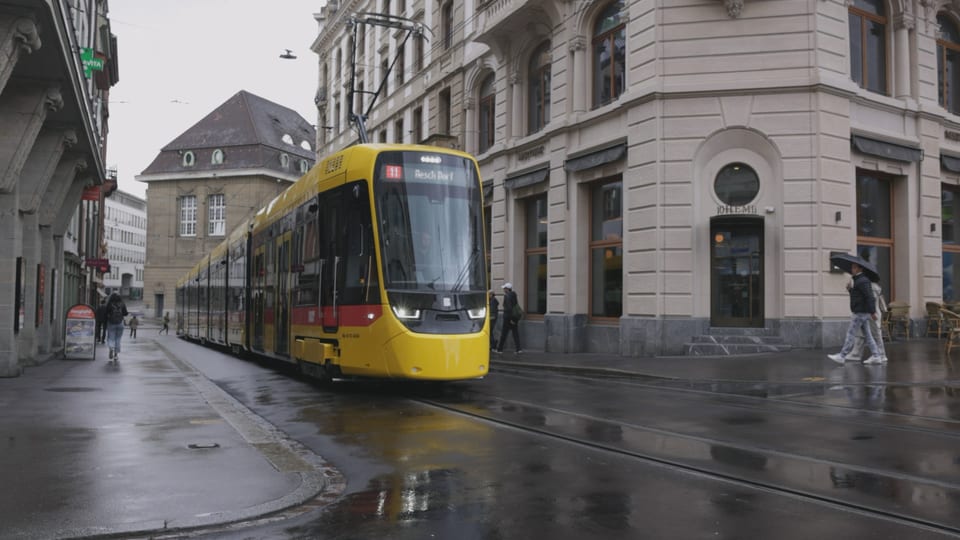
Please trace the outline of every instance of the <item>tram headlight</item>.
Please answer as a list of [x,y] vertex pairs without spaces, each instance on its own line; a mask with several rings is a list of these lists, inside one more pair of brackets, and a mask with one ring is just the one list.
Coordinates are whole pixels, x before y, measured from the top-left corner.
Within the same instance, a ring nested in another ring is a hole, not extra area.
[[421,311],[418,309],[413,309],[396,306],[392,306],[392,309],[398,319],[406,320],[410,320],[419,319],[421,315]]
[[478,308],[468,309],[467,312],[470,319],[482,319],[486,317],[486,307],[480,307]]

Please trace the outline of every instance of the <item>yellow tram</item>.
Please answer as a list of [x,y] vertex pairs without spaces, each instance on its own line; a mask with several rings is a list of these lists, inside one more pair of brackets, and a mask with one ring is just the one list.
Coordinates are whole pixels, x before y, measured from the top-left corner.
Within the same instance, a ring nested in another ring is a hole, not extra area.
[[466,153],[441,148],[415,145],[358,144],[326,158],[251,219],[242,224],[177,282],[177,329],[183,337],[298,364],[305,373],[323,378],[344,376],[436,380],[456,380],[482,377],[488,372],[489,330],[481,181],[475,160]]

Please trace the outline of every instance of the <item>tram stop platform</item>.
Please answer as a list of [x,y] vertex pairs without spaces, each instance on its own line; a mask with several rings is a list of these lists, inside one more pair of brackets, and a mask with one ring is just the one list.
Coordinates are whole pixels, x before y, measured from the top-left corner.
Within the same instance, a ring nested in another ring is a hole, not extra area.
[[249,411],[192,368],[188,362],[168,354],[162,343],[179,339],[175,335],[156,336],[158,329],[142,326],[136,341],[124,336],[118,365],[109,364],[107,346],[98,344],[94,360],[53,358],[12,378],[0,378],[0,506],[0,538],[33,539],[119,537],[149,537],[183,530],[247,520],[297,506],[324,493],[342,491],[338,474],[317,457]]
[[[108,364],[106,346],[98,346],[95,360],[51,359],[38,366],[26,368],[20,377],[0,379],[0,475],[5,489],[0,490],[0,538],[28,539],[162,536],[186,529],[239,522],[294,508],[318,496],[330,500],[343,491],[344,479],[315,455],[242,406],[192,367],[188,360],[168,353],[177,336],[155,336],[157,328],[144,324],[139,340],[124,337],[119,366]],[[490,358],[493,372],[531,370],[638,379],[660,385],[709,387],[712,391],[773,395],[804,385],[895,384],[922,388],[948,385],[959,379],[960,350],[951,358],[944,354],[943,340],[921,338],[887,344],[889,364],[876,366],[830,362],[824,350],[804,350],[747,356],[635,358],[596,354],[504,353]]]

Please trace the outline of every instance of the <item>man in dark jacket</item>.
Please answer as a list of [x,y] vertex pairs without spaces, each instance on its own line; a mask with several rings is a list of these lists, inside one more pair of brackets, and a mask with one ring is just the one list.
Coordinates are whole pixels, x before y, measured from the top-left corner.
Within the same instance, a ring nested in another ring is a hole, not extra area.
[[496,297],[495,293],[491,290],[489,294],[489,313],[490,325],[489,329],[490,337],[490,345],[491,349],[496,349],[497,342],[496,337],[496,328],[499,315],[499,302]]
[[105,343],[107,311],[106,302],[102,300],[95,312],[95,342],[102,344]]
[[829,359],[841,364],[846,361],[846,356],[850,353],[859,332],[862,331],[872,356],[863,362],[867,364],[877,363],[882,357],[870,328],[871,321],[876,318],[876,301],[871,283],[860,264],[852,263],[851,272],[853,276],[853,285],[850,289],[850,307],[852,314],[851,322],[842,348],[839,353],[827,355]]
[[516,294],[512,288],[512,284],[508,282],[502,286],[503,291],[503,318],[502,329],[499,343],[495,352],[502,353],[508,334],[512,334],[517,355],[522,353],[518,328],[519,320],[514,313],[514,307],[518,305],[518,299]]

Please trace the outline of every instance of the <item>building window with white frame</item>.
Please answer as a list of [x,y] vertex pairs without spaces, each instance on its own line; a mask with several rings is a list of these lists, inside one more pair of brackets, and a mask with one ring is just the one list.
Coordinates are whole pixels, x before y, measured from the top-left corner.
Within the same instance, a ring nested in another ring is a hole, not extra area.
[[196,236],[196,221],[197,205],[196,196],[192,195],[181,196],[179,203],[179,236],[190,237]]
[[551,57],[550,42],[548,41],[536,49],[531,57],[528,76],[529,82],[528,92],[529,110],[529,134],[534,133],[544,128],[550,119],[550,113]]
[[223,164],[224,160],[224,153],[222,149],[215,149],[212,154],[211,159],[211,164],[216,165]]
[[225,198],[224,194],[213,194],[208,197],[208,236],[221,236],[225,235],[225,228],[226,224],[225,215]]
[[940,13],[937,17],[939,29],[937,41],[938,96],[940,105],[950,112],[955,114],[960,113],[960,33],[953,19],[945,13]]
[[607,104],[618,98],[624,90],[625,80],[626,37],[625,30],[625,23],[621,17],[621,13],[624,9],[624,0],[618,0],[609,4],[601,14],[594,26],[593,39],[593,104],[595,108]]
[[622,180],[619,178],[613,181],[594,185],[591,190],[590,235],[589,247],[590,255],[590,292],[590,316],[596,318],[619,318],[622,314],[623,293],[622,200]]
[[888,94],[887,69],[887,22],[885,0],[851,0],[849,10],[849,33],[851,78],[860,86],[870,91],[886,95]]

